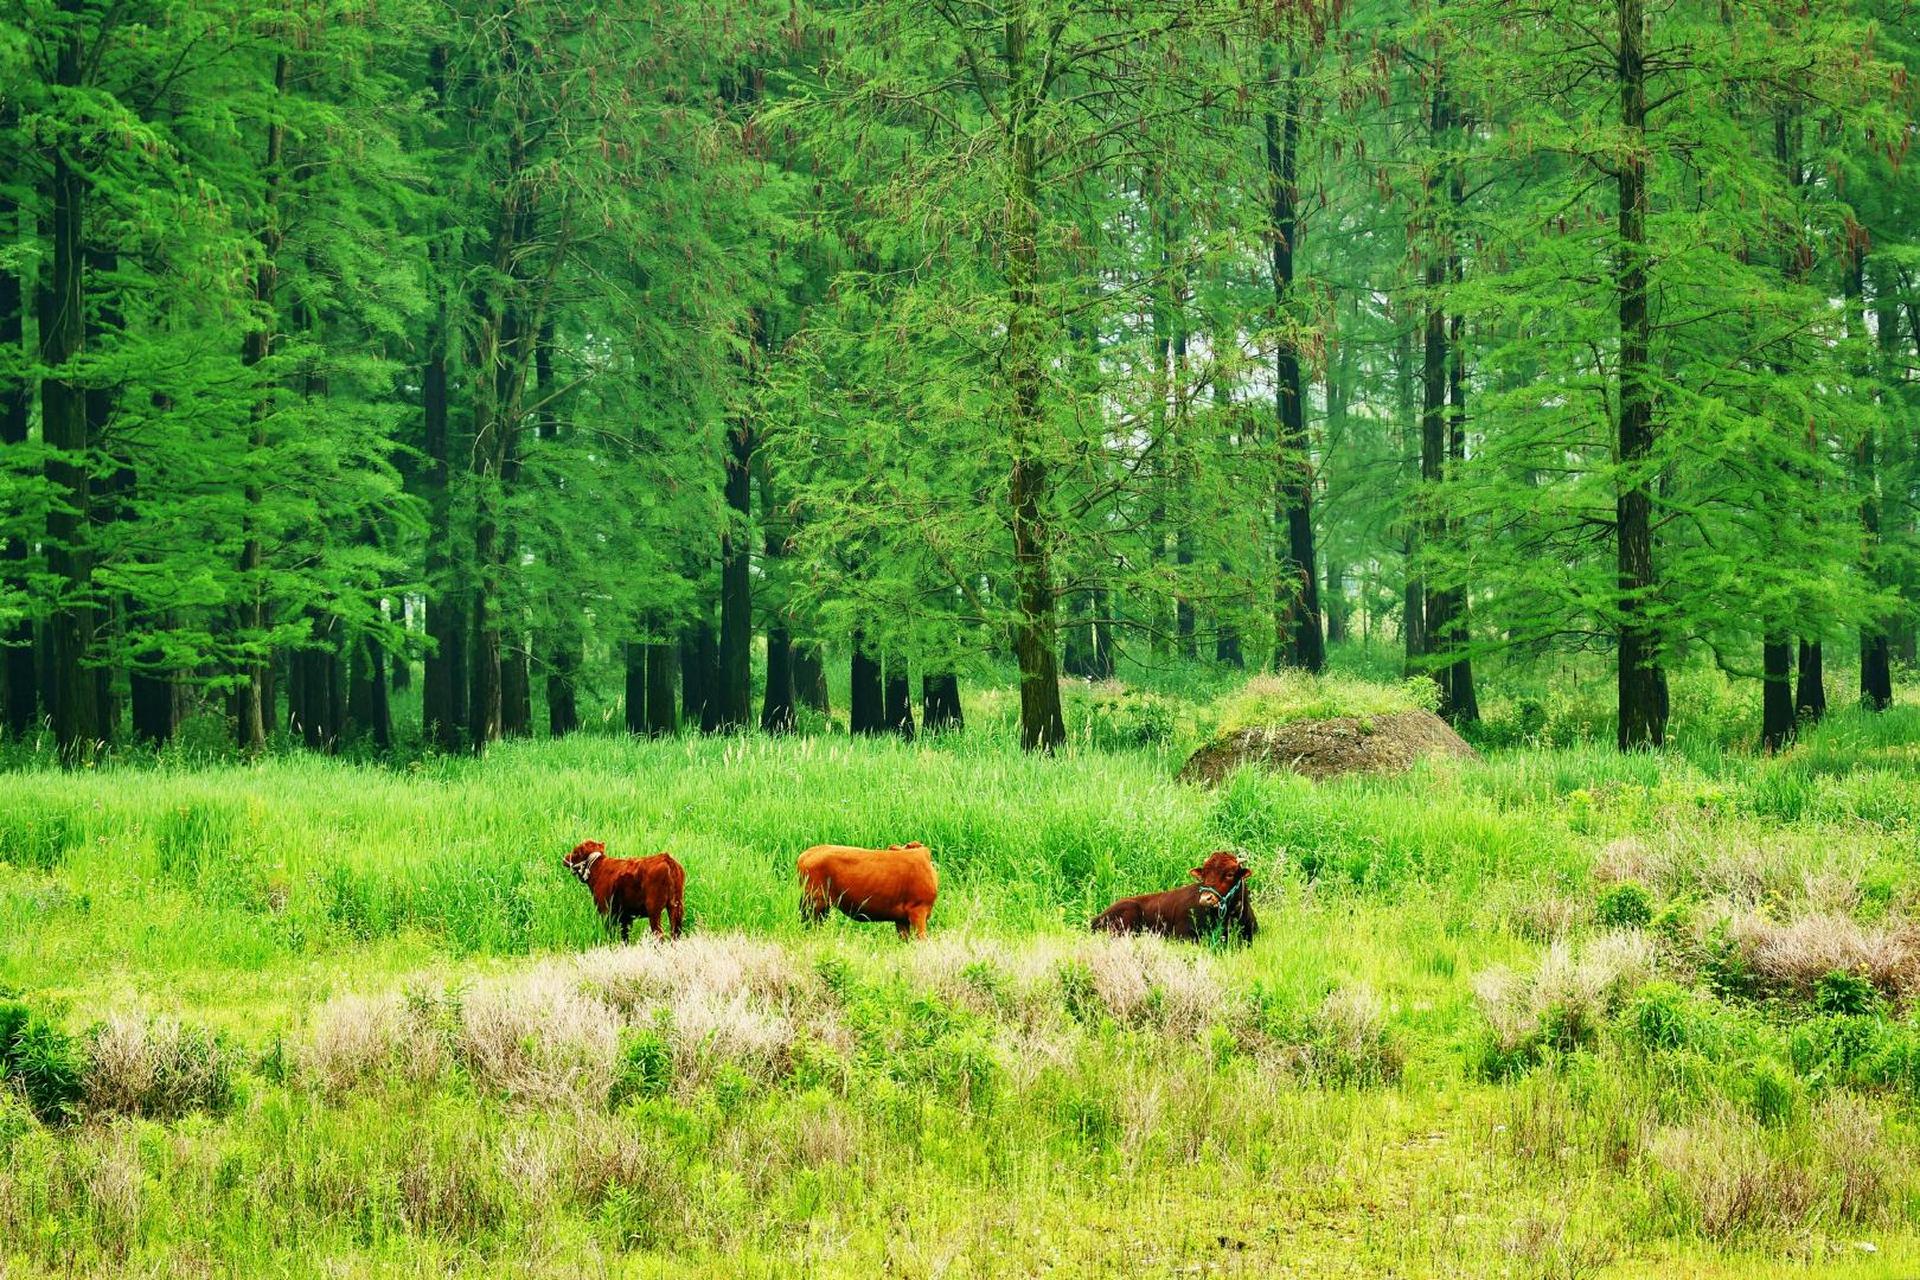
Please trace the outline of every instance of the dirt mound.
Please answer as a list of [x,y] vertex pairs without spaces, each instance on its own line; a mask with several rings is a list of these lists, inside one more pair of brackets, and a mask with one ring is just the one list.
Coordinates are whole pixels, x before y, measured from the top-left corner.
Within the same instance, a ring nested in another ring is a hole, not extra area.
[[1255,763],[1270,770],[1293,772],[1318,780],[1350,773],[1399,774],[1433,753],[1461,759],[1478,759],[1477,754],[1446,722],[1432,712],[1419,709],[1367,717],[1337,717],[1239,729],[1197,750],[1178,774],[1180,780],[1216,785],[1243,763]]

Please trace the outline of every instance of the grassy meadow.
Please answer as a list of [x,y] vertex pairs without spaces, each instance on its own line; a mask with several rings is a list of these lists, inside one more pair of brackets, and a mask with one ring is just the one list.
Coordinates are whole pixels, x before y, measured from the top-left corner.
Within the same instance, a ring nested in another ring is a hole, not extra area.
[[[1006,690],[968,696],[969,731],[912,744],[835,736],[638,741],[609,734],[501,745],[483,761],[428,757],[385,763],[282,753],[244,764],[179,752],[66,774],[25,758],[0,783],[0,1275],[1186,1275],[1619,1276],[1912,1275],[1920,1268],[1920,1030],[1909,1011],[1920,990],[1920,706],[1835,714],[1777,759],[1750,753],[1746,700],[1714,683],[1675,690],[1690,729],[1666,754],[1622,757],[1594,739],[1585,698],[1565,692],[1490,706],[1481,761],[1319,784],[1244,771],[1213,792],[1172,781],[1188,747],[1225,724],[1301,711],[1391,711],[1409,692],[1354,677],[1184,691],[1076,690],[1070,750],[1038,761],[1011,746]],[[801,926],[791,865],[808,843],[915,840],[933,847],[942,883],[930,941],[903,947],[885,926]],[[1205,851],[1231,845],[1256,866],[1257,944],[1233,951],[1088,937],[1084,921],[1115,896],[1178,884]],[[618,855],[670,849],[688,868],[689,938],[611,947],[560,854],[589,835]]]

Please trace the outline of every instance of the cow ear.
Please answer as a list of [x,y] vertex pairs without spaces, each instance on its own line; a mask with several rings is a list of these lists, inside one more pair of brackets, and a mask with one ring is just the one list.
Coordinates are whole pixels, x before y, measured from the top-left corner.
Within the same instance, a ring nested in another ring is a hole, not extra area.
[[1191,868],[1189,873],[1192,878],[1199,879],[1203,878],[1204,868]]

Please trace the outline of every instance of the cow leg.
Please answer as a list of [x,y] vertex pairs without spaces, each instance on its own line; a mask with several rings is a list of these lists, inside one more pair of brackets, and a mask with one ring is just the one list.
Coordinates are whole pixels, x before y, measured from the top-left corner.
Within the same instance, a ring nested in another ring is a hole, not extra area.
[[677,939],[682,935],[683,912],[683,905],[677,902],[669,908],[669,917],[672,937]]
[[907,923],[901,926],[901,936],[906,937],[909,924],[914,937],[923,938],[927,937],[927,922],[930,912],[930,908],[914,908],[909,910]]
[[663,912],[655,911],[649,915],[650,932],[657,938],[663,936],[661,922]]
[[623,943],[630,941],[630,928],[632,917],[623,911],[618,918],[618,926],[620,939]]

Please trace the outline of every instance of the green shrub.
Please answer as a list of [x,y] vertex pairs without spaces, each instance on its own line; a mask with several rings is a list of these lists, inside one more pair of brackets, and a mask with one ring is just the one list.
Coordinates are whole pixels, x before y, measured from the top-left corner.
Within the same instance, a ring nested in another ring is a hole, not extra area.
[[1833,1015],[1867,1016],[1880,1011],[1881,995],[1868,978],[1842,971],[1832,971],[1818,978],[1814,985],[1812,999],[1814,1009],[1819,1013]]
[[1538,1039],[1530,1038],[1511,1044],[1505,1042],[1490,1028],[1483,1028],[1469,1038],[1464,1048],[1465,1065],[1469,1075],[1491,1083],[1507,1083],[1530,1072],[1540,1062],[1541,1048]]
[[1745,1064],[1738,1078],[1737,1091],[1742,1101],[1762,1123],[1772,1127],[1783,1127],[1791,1122],[1801,1106],[1804,1093],[1803,1085],[1790,1068],[1771,1058],[1763,1058]]
[[1172,700],[1156,694],[1130,688],[1088,699],[1082,709],[1082,723],[1089,745],[1097,749],[1113,751],[1155,746],[1173,741],[1181,731],[1178,708]]
[[1724,998],[1750,999],[1758,993],[1759,982],[1737,940],[1732,936],[1730,923],[1723,919],[1715,924],[1705,940],[1700,959],[1701,974],[1715,994]]
[[22,1001],[14,999],[0,999],[0,1075],[4,1075],[13,1041],[28,1020],[30,1012],[28,1006]]
[[36,1116],[48,1124],[75,1118],[84,1087],[84,1061],[75,1040],[43,1015],[31,1012],[18,1026],[5,1048],[6,1076],[19,1087]]
[[1668,1052],[1693,1047],[1696,1038],[1695,1019],[1690,994],[1670,982],[1654,982],[1642,987],[1629,1004],[1621,1020],[1621,1025],[1629,1041],[1646,1052]]
[[1570,1054],[1593,1046],[1597,1041],[1599,1030],[1593,1006],[1582,999],[1553,1003],[1541,1014],[1541,1036],[1543,1044],[1561,1054]]
[[673,1053],[664,1028],[628,1028],[621,1033],[613,1075],[609,1090],[609,1105],[617,1108],[631,1099],[660,1096],[671,1086],[673,1071]]
[[1091,969],[1084,961],[1069,959],[1061,963],[1056,972],[1063,1008],[1074,1019],[1086,1026],[1099,1026],[1107,1014],[1106,1007],[1097,994]]
[[1825,1015],[1807,1019],[1793,1028],[1788,1037],[1789,1059],[1797,1074],[1813,1083],[1844,1083],[1854,1077],[1856,1065],[1883,1058],[1888,1048],[1889,1035],[1896,1032],[1895,1026],[1878,1017],[1851,1015]]
[[1600,893],[1596,906],[1596,920],[1603,928],[1644,928],[1652,923],[1654,916],[1652,895],[1646,887],[1633,881],[1623,881],[1608,886]]

